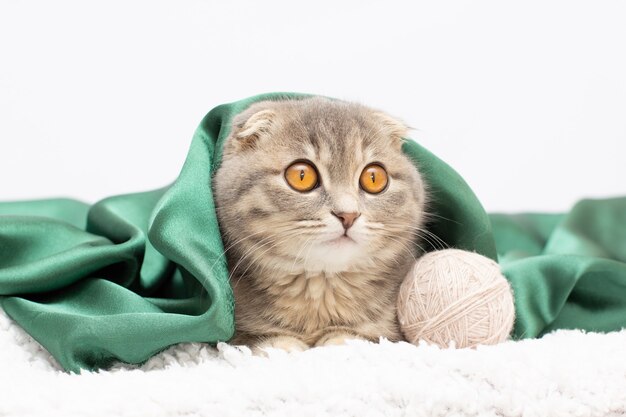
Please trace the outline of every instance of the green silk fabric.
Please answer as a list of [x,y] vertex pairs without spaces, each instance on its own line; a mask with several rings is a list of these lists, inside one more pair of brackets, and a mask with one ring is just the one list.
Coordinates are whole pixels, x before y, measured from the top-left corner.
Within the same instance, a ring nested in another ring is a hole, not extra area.
[[[0,303],[7,313],[41,344],[69,371],[106,367],[116,360],[137,364],[174,343],[227,341],[234,333],[234,302],[211,190],[211,177],[219,165],[223,145],[233,117],[258,100],[308,97],[301,94],[271,93],[216,107],[202,121],[193,138],[185,164],[174,183],[162,189],[107,198],[91,206],[74,200],[62,199],[0,203]],[[583,201],[567,214],[487,215],[469,187],[454,170],[418,144],[407,139],[402,149],[424,174],[433,198],[432,209],[437,217],[429,229],[451,247],[472,250],[499,261],[514,290],[517,318],[513,337],[536,337],[557,328],[578,328],[597,331],[619,330],[626,325],[626,198],[601,201]]]

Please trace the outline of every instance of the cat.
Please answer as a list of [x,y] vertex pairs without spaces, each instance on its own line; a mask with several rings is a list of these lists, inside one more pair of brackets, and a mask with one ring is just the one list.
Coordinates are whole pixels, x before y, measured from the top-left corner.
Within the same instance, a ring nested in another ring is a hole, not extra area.
[[314,96],[310,98],[257,102],[234,118],[231,132],[224,146],[222,162],[213,179],[213,183],[218,220],[223,237],[235,300],[235,334],[229,343],[250,346],[255,353],[263,354],[268,347],[297,352],[318,345],[344,344],[347,339],[378,341],[381,336],[394,341],[403,340],[396,315],[396,297],[401,282],[420,253],[418,241],[426,217],[427,189],[421,173],[400,149],[409,129],[401,122],[384,113],[359,104]]

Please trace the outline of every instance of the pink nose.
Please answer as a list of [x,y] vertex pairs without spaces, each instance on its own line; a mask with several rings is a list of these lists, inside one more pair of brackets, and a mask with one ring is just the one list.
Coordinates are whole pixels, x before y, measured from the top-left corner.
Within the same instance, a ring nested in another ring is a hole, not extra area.
[[341,220],[343,226],[346,230],[350,228],[353,224],[356,219],[360,216],[360,213],[356,212],[342,212],[338,213],[332,212],[332,214]]

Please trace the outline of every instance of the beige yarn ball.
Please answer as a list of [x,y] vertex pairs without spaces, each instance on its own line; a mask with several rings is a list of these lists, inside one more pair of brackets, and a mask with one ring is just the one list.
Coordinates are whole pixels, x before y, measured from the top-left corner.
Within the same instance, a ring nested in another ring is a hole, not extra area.
[[476,253],[455,249],[446,249],[425,254],[417,260],[401,286],[397,302],[398,317],[403,333],[408,341],[417,345],[420,339],[447,348],[452,340],[457,348],[472,347],[481,344],[496,344],[507,339],[511,332],[515,317],[513,296],[509,283],[501,273],[499,265],[492,260]]

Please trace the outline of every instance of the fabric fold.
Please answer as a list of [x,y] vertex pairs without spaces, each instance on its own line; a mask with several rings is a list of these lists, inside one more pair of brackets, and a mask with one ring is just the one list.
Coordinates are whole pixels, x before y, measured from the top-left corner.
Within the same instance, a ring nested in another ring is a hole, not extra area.
[[500,263],[504,274],[511,283],[514,292],[516,305],[516,322],[513,335],[518,338],[536,337],[557,329],[581,329],[606,332],[626,328],[626,197],[599,200],[583,200],[576,204],[568,214],[547,214],[533,213],[513,215],[491,214],[491,218]]

